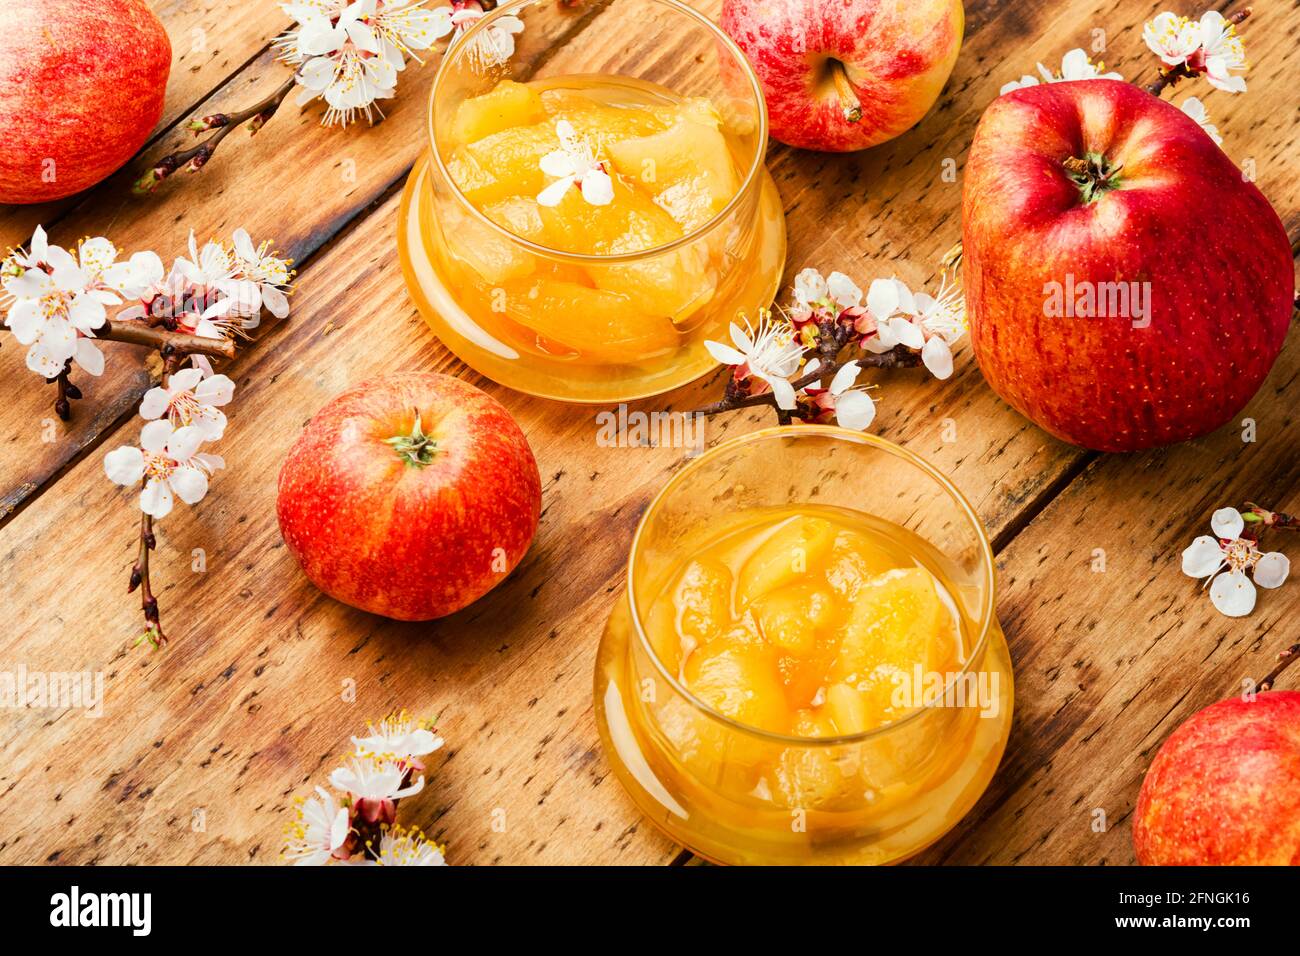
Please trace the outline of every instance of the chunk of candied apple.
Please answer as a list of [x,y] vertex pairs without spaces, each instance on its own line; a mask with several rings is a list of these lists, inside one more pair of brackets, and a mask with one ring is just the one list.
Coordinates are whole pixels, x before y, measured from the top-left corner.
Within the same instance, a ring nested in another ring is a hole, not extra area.
[[895,688],[911,686],[917,664],[924,675],[947,672],[955,664],[956,646],[953,621],[937,594],[933,577],[922,568],[893,569],[866,582],[859,591],[843,630],[838,654],[831,669],[831,679],[850,686],[864,700],[866,721],[873,726],[896,718],[911,707],[894,705]]
[[673,591],[672,600],[676,613],[679,633],[697,645],[705,643],[717,636],[730,624],[732,577],[730,569],[720,561],[706,557],[693,560],[687,565]]
[[[487,283],[497,285],[508,280],[523,278],[533,273],[537,260],[477,218],[449,203],[440,213],[444,229],[450,240],[447,244],[447,253],[454,259],[464,262]],[[515,219],[526,220],[528,211],[520,199],[508,199],[484,208],[484,213],[516,234],[522,234],[518,228],[512,228],[507,224]]]
[[737,595],[740,606],[747,606],[769,592],[805,577],[811,569],[822,563],[830,551],[834,537],[834,529],[830,522],[820,517],[797,516],[779,525],[744,563],[738,579]]
[[[782,750],[774,763],[772,777],[775,783],[775,795],[781,805],[794,808],[825,810],[854,806],[860,800],[861,786],[859,777],[860,761],[857,750],[850,746],[793,747]],[[838,737],[839,732],[830,719],[807,708],[795,712],[792,722],[792,731],[795,735],[808,738]]]
[[535,276],[527,279],[502,282],[504,315],[549,341],[571,349],[578,358],[609,364],[629,363],[662,354],[678,346],[681,337],[665,317],[646,315],[626,296],[547,276]]
[[810,582],[804,581],[794,583],[770,592],[754,600],[751,607],[765,639],[784,650],[798,656],[806,656],[815,652],[818,631],[827,627],[836,617],[831,593]]
[[671,675],[677,676],[680,670],[682,655],[682,642],[676,626],[677,613],[667,595],[661,594],[652,603],[645,620],[645,629],[648,640],[655,655]]
[[738,184],[734,161],[725,139],[719,130],[716,113],[704,101],[690,101],[676,112],[674,121],[667,129],[609,144],[606,148],[616,169],[654,197],[656,202],[686,231],[698,228],[722,210],[735,194]]
[[862,585],[874,577],[886,572],[896,565],[891,557],[884,553],[862,534],[848,529],[841,529],[836,534],[824,571],[827,581],[835,592],[846,602],[854,601]]
[[504,78],[488,93],[466,99],[457,107],[451,134],[457,143],[471,143],[507,129],[536,124],[547,116],[541,96],[530,86]]
[[644,136],[663,129],[669,123],[655,111],[634,105],[612,105],[580,91],[560,88],[543,90],[540,96],[550,122],[568,120],[578,134],[588,136],[596,146],[603,149],[625,139]]
[[723,636],[696,648],[686,660],[684,676],[690,691],[713,710],[742,724],[772,732],[787,732],[790,718],[782,685],[778,675],[775,653],[768,645]]

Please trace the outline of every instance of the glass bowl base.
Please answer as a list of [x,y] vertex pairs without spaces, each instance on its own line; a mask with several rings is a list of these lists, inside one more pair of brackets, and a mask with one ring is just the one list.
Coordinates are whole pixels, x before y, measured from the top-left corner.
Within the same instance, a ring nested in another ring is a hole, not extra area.
[[883,823],[861,813],[845,824],[808,814],[800,821],[798,812],[776,809],[757,814],[734,801],[687,783],[684,773],[646,748],[644,728],[635,727],[636,715],[625,706],[631,692],[626,677],[631,628],[626,594],[621,595],[605,629],[597,656],[594,693],[595,716],[604,751],[616,775],[642,814],[670,839],[710,862],[734,865],[879,865],[897,863],[924,850],[954,827],[982,796],[999,764],[1009,736],[1013,706],[1012,668],[1005,638],[997,624],[990,630],[982,671],[997,675],[997,708],[991,716],[977,718],[967,751],[954,762],[954,771],[925,788],[925,809],[901,825]]

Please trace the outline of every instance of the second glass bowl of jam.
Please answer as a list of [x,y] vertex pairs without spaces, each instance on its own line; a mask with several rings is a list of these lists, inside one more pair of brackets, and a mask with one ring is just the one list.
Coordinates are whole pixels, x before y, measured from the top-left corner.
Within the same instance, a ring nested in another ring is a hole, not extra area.
[[682,468],[652,503],[637,530],[629,560],[627,586],[602,636],[595,676],[596,721],[615,773],[644,814],[678,843],[716,863],[890,863],[913,855],[943,835],[974,805],[996,769],[1008,737],[1012,712],[1012,676],[1006,643],[994,614],[994,566],[988,537],[970,505],[939,471],[896,445],[862,433],[815,425],[770,429],[725,442]]

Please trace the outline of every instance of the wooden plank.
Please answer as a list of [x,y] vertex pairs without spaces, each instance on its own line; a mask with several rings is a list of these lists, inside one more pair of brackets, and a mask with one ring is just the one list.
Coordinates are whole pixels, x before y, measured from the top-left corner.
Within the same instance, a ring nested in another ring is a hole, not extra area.
[[[161,157],[192,142],[192,135],[176,129],[166,135],[136,163],[101,186],[51,231],[52,242],[72,245],[82,236],[107,235],[126,252],[154,249],[167,261],[183,253],[190,229],[201,239],[226,235],[242,225],[257,239],[274,237],[282,254],[296,261],[306,259],[364,209],[398,185],[426,144],[425,125],[428,96],[438,63],[435,55],[421,69],[413,65],[403,74],[400,96],[383,105],[388,118],[370,128],[363,124],[346,130],[321,128],[319,104],[299,109],[288,103],[256,137],[235,131],[200,175],[181,174],[150,197],[132,196],[129,183]],[[0,411],[0,446],[7,450],[0,462],[0,522],[129,413],[149,383],[137,347],[105,343],[107,372],[99,379],[74,371],[74,379],[87,397],[75,406],[72,421],[62,425],[53,415],[51,390],[24,366],[25,350],[10,340],[0,351],[0,378],[23,383]],[[268,51],[194,110],[195,116],[243,108],[262,99],[282,83],[288,71]],[[580,10],[550,25],[555,32],[536,33],[527,41],[538,55],[558,38],[582,29],[591,17]]]
[[[1294,579],[1275,591],[1262,591],[1254,614],[1235,620],[1220,616],[1196,581],[1181,574],[1180,553],[1198,535],[1207,534],[1212,510],[1249,499],[1292,513],[1300,506],[1300,421],[1294,415],[1294,394],[1300,383],[1300,345],[1294,336],[1260,393],[1241,415],[1255,420],[1259,440],[1245,444],[1240,427],[1229,426],[1202,440],[1143,454],[1099,459],[1012,542],[1001,559],[1001,612],[1016,669],[1016,714],[1007,756],[992,786],[962,829],[923,856],[920,862],[1064,864],[1132,864],[1131,816],[1141,781],[1157,748],[1182,721],[1209,703],[1240,693],[1243,678],[1262,678],[1282,650],[1295,641],[1300,589]],[[1276,531],[1273,546],[1295,552],[1285,533]],[[1106,832],[1092,829],[1097,809],[1105,812]],[[1105,572],[1093,571],[1094,559],[1103,551]],[[1296,686],[1288,674],[1278,687]]]
[[[392,200],[306,270],[294,320],[236,366],[242,389],[225,448],[244,448],[196,513],[170,517],[162,529],[161,598],[166,608],[200,607],[163,655],[130,654],[121,648],[138,623],[134,602],[120,594],[132,540],[130,506],[102,476],[99,453],[79,463],[7,527],[3,567],[23,616],[3,652],[35,669],[66,669],[69,640],[80,647],[77,666],[109,671],[109,703],[102,721],[25,714],[5,727],[0,833],[9,834],[0,856],[24,861],[45,847],[59,847],[62,861],[264,860],[282,827],[287,797],[303,788],[361,720],[397,706],[440,713],[455,752],[436,772],[436,785],[411,812],[454,846],[454,860],[670,862],[678,851],[644,826],[608,774],[591,725],[589,688],[596,639],[617,590],[635,520],[683,454],[673,449],[597,449],[591,411],[532,401],[492,388],[520,418],[542,460],[547,508],[542,535],[526,563],[504,588],[460,616],[422,629],[379,621],[318,598],[279,547],[270,480],[298,427],[344,384],[386,367],[435,367],[467,373],[436,346],[412,314],[394,267]],[[857,157],[818,157],[778,151],[773,164],[790,212],[791,273],[811,262],[824,269],[894,268],[913,283],[932,274],[939,255],[957,237],[956,185],[940,181],[929,138],[953,121],[940,115],[887,149]],[[915,371],[887,381],[877,430],[937,459],[972,494],[994,533],[1002,531],[1078,456],[1018,419],[990,395],[968,360],[955,380],[941,386]],[[60,529],[102,509],[120,519],[96,521],[79,542],[81,587],[63,607],[39,571],[57,558]],[[856,202],[864,180],[885,196],[899,189],[895,178],[941,192],[868,221]],[[717,376],[645,407],[694,408],[721,389]],[[719,420],[709,431],[714,441],[768,422],[755,412]],[[178,841],[195,807],[208,807],[211,834]],[[337,706],[340,680],[357,679],[363,708]],[[184,556],[192,546],[208,548],[208,573],[190,574]],[[939,403],[956,423],[958,442],[944,443]],[[51,804],[82,821],[71,840],[64,819],[49,816]],[[492,831],[492,809],[506,810],[506,832]],[[968,134],[977,113],[961,113]]]
[[[592,411],[530,400],[489,385],[519,418],[542,463],[546,511],[539,540],[521,568],[496,592],[459,616],[429,625],[401,625],[354,612],[314,593],[281,547],[273,516],[274,474],[299,428],[322,403],[348,383],[386,368],[436,368],[477,380],[433,342],[403,292],[393,256],[395,200],[390,199],[306,268],[294,318],[234,366],[240,389],[224,447],[230,461],[207,500],[162,522],[157,583],[164,614],[178,640],[161,655],[124,649],[138,625],[136,603],[121,592],[133,555],[134,517],[126,494],[102,477],[101,451],[72,463],[64,476],[4,528],[0,562],[16,620],[0,640],[0,661],[34,670],[104,670],[108,689],[104,717],[92,721],[76,712],[9,711],[0,723],[0,862],[238,862],[273,858],[291,797],[319,781],[358,724],[398,706],[440,715],[449,750],[431,763],[431,787],[402,813],[448,844],[451,861],[464,862],[671,862],[679,853],[642,822],[607,771],[590,718],[590,682],[595,643],[616,591],[635,520],[682,456],[681,450],[597,448]],[[790,214],[791,273],[807,263],[867,278],[886,265],[911,281],[924,279],[957,231],[955,186],[938,178],[942,156],[960,156],[979,111],[1005,79],[1005,34],[1060,24],[1038,4],[980,20],[943,102],[918,130],[862,157],[817,157],[778,149],[771,160]],[[1017,418],[991,395],[965,355],[957,378],[941,386],[911,372],[883,381],[879,431],[940,462],[975,499],[993,534],[1007,538],[1081,458]],[[1013,565],[1008,551],[1006,619],[1022,670],[1020,695],[1035,694],[1033,668],[1073,660],[1045,645],[1027,657],[1026,641],[1060,616],[1029,593],[1032,553]],[[1260,132],[1261,178],[1285,172],[1285,138],[1265,125]],[[717,375],[644,408],[693,408],[721,387]],[[763,420],[753,413],[718,421],[708,430],[711,441],[755,427]],[[1117,492],[1099,528],[1123,528],[1131,503]],[[1038,767],[1029,756],[1018,771],[1016,751],[996,786],[1009,786]],[[190,572],[190,550],[205,548],[207,572]],[[957,442],[943,442],[942,417],[955,419]],[[1185,544],[1204,522],[1199,519],[1172,537]],[[1068,593],[1095,594],[1095,579],[1085,579]],[[1068,522],[1057,541],[1085,541]],[[356,706],[341,699],[348,680],[356,682]],[[1039,727],[1021,722],[1015,748]],[[1030,529],[1058,516],[1052,507]],[[1147,475],[1152,492],[1166,477]]]
[[[61,862],[261,861],[274,852],[290,796],[305,789],[360,722],[397,706],[439,715],[450,752],[432,765],[432,786],[409,813],[452,847],[455,862],[672,862],[679,850],[644,825],[607,770],[591,720],[590,687],[596,641],[620,585],[633,528],[647,502],[685,457],[681,448],[598,448],[594,410],[530,400],[475,378],[433,340],[407,300],[393,255],[395,199],[391,199],[308,269],[295,316],[234,366],[239,389],[223,447],[231,467],[217,476],[209,499],[162,522],[155,586],[176,640],[159,655],[124,649],[139,623],[136,602],[122,593],[134,540],[133,505],[102,473],[102,450],[80,462],[7,526],[0,564],[18,618],[0,641],[0,660],[38,670],[104,670],[107,691],[103,718],[20,710],[0,722],[0,861],[35,861],[57,850]],[[320,405],[350,382],[393,368],[440,368],[484,385],[516,414],[540,459],[546,508],[539,538],[524,564],[500,589],[460,615],[429,625],[398,624],[353,611],[315,593],[282,547],[274,517],[274,476],[295,434]],[[958,469],[970,485],[1020,485],[1027,476],[1005,473],[1006,457],[971,455]],[[51,587],[48,569],[58,565],[65,548],[75,548],[78,587],[67,592]],[[721,386],[719,376],[674,395],[674,408],[696,407]],[[711,441],[767,423],[754,415],[732,417],[709,431]],[[899,384],[896,416],[906,421],[905,392],[928,402],[929,389]],[[958,427],[980,432],[981,403],[974,396]],[[206,573],[191,573],[190,551],[205,548]],[[188,830],[195,809],[205,810],[206,832]],[[357,706],[339,700],[348,680],[355,681]],[[505,832],[492,829],[497,809],[505,812]]]
[[[205,4],[188,0],[156,0],[151,5],[167,31],[172,47],[172,62],[162,116],[153,136],[169,129],[212,92],[268,47],[270,40],[289,26],[289,20],[275,3],[250,3],[237,0],[211,0]],[[52,223],[94,192],[59,201],[28,206],[0,206],[0,250],[27,243],[36,225]]]
[[[1272,374],[1238,420],[1254,419],[1259,440],[1243,443],[1241,425],[1233,423],[1196,442],[1136,455],[1099,458],[1014,539],[1001,557],[1001,612],[1016,669],[1016,717],[1007,756],[990,790],[958,830],[918,859],[920,863],[1132,864],[1131,814],[1143,776],[1159,744],[1192,712],[1240,691],[1241,679],[1266,674],[1276,654],[1295,640],[1300,591],[1293,580],[1277,591],[1263,592],[1254,615],[1235,621],[1218,615],[1197,583],[1181,574],[1180,552],[1207,529],[1212,510],[1252,499],[1288,512],[1300,505],[1300,424],[1294,416],[1295,392],[1300,374],[1300,342],[1294,329]],[[1297,137],[1297,116],[1275,105],[1291,101],[1296,53],[1289,38],[1300,24],[1297,12],[1258,8],[1244,32],[1252,64],[1247,94],[1231,97],[1199,87],[1178,90],[1176,102],[1193,93],[1203,96],[1224,137],[1224,149],[1240,163],[1252,159],[1261,189],[1279,212],[1295,247],[1300,239],[1300,191],[1289,146]],[[1105,573],[1093,572],[1094,548],[1105,552]],[[1093,831],[1096,810],[1105,811],[1107,831]]]

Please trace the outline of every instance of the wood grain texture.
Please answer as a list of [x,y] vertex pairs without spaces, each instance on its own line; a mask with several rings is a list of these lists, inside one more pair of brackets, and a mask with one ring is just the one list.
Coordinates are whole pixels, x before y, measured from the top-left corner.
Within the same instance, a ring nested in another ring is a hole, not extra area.
[[[249,0],[216,3],[193,0],[157,0],[150,5],[165,27],[172,45],[171,70],[162,114],[154,136],[170,129],[213,91],[266,49],[271,39],[288,27],[290,22],[275,3]],[[44,223],[47,227],[84,201],[97,201],[96,189],[60,201],[26,206],[0,206],[0,250],[27,242],[36,225]]]
[[[0,863],[273,863],[291,799],[322,781],[361,724],[396,707],[437,715],[448,745],[429,765],[429,787],[401,811],[448,847],[451,863],[680,863],[681,851],[642,821],[612,776],[597,743],[589,698],[596,641],[620,585],[632,532],[646,504],[683,459],[682,449],[597,447],[595,411],[532,400],[483,381],[447,354],[415,314],[396,266],[394,189],[418,152],[431,67],[405,75],[388,121],[370,130],[322,131],[315,110],[286,112],[252,140],[233,135],[201,179],[185,178],[152,204],[124,203],[111,186],[70,215],[64,241],[108,227],[121,246],[177,253],[191,224],[202,237],[244,224],[306,258],[293,315],[232,366],[238,388],[222,450],[230,462],[203,503],[161,521],[155,585],[174,644],[158,655],[128,647],[140,624],[137,598],[123,593],[135,546],[136,513],[129,494],[103,477],[102,454],[138,433],[131,410],[146,380],[124,372],[90,386],[69,431],[51,448],[38,440],[49,399],[14,347],[0,348],[0,374],[20,383],[0,412],[0,485],[10,506],[42,493],[0,527],[0,562],[12,624],[0,637],[0,669],[104,671],[104,717],[35,709],[0,713]],[[879,377],[877,431],[949,470],[1002,543],[1002,613],[1017,667],[1019,708],[1010,752],[988,795],[962,827],[922,858],[930,861],[1125,862],[1128,852],[1127,812],[1154,747],[1191,709],[1232,692],[1244,673],[1262,673],[1300,599],[1297,583],[1263,596],[1255,617],[1229,623],[1177,568],[1177,554],[1206,525],[1212,508],[1277,489],[1276,507],[1297,507],[1296,347],[1293,341],[1252,408],[1261,440],[1244,446],[1233,428],[1179,449],[1097,461],[1046,436],[993,397],[964,349],[954,379],[940,385],[918,371]],[[540,461],[545,510],[535,547],[504,585],[461,614],[427,625],[398,624],[351,610],[314,592],[283,548],[274,517],[275,476],[289,446],[313,412],[349,383],[398,367],[443,370],[487,388],[517,416]],[[806,265],[846,271],[861,282],[891,272],[918,286],[935,278],[938,258],[958,237],[960,182],[944,179],[945,158],[960,166],[977,118],[1003,82],[1090,40],[1091,27],[1110,29],[1107,63],[1135,76],[1152,68],[1138,34],[1161,3],[968,3],[968,40],[944,97],[915,131],[864,155],[829,157],[774,147],[768,158],[788,212],[791,275]],[[1288,162],[1296,118],[1276,108],[1294,84],[1295,13],[1270,28],[1262,12],[1249,37],[1251,93],[1205,97],[1232,157],[1254,157],[1261,185],[1297,236],[1300,192]],[[194,112],[244,104],[283,75],[262,55]],[[718,374],[640,408],[690,410],[721,391]],[[710,443],[769,423],[754,411],[711,422]],[[1093,835],[1088,811],[1105,808],[1111,830]],[[1091,573],[1092,548],[1107,550],[1107,572]],[[357,159],[357,182],[339,179],[346,159]],[[203,549],[206,571],[192,572],[193,548]]]
[[[233,131],[207,168],[195,175],[180,173],[147,198],[131,194],[130,183],[162,156],[193,144],[193,135],[176,128],[163,137],[130,166],[95,189],[85,201],[50,229],[50,241],[72,247],[80,237],[106,235],[127,254],[149,248],[159,253],[167,264],[184,252],[191,229],[201,243],[211,237],[227,237],[242,225],[256,239],[273,238],[281,255],[301,263],[371,205],[399,186],[427,142],[425,127],[428,97],[437,66],[436,55],[422,68],[410,67],[403,75],[401,96],[383,105],[387,118],[371,127],[362,123],[346,130],[320,127],[321,104],[298,107],[290,102],[255,136]],[[106,372],[98,379],[74,369],[73,378],[86,395],[67,424],[59,423],[52,413],[53,391],[25,367],[24,350],[5,335],[0,341],[0,377],[25,384],[0,411],[0,512],[0,522],[129,414],[149,384],[139,348],[106,342]],[[238,110],[262,99],[282,83],[289,69],[267,51],[193,110],[193,116]],[[537,50],[545,49],[548,41],[585,25],[583,13],[576,12],[555,24],[555,33],[529,38]],[[237,4],[227,4],[226,19],[236,20]],[[266,25],[268,40],[283,24]]]

